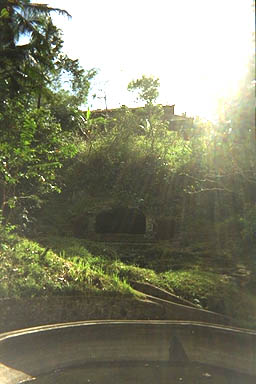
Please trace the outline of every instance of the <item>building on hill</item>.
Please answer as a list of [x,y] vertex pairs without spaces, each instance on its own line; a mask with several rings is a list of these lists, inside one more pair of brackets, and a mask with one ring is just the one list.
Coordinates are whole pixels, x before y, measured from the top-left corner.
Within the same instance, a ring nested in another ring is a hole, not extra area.
[[[174,112],[175,105],[170,105],[172,106],[166,105],[164,106],[160,105],[163,111],[162,116],[163,121],[169,122],[168,129],[172,131],[176,131],[182,133],[185,139],[189,139],[189,130],[193,128],[193,118],[187,117],[185,113],[181,115],[176,115]],[[126,109],[134,114],[136,118],[140,119],[141,118],[146,118],[145,111],[145,107],[140,107],[130,108],[123,106],[119,108],[101,110],[101,109],[94,110],[90,113],[92,118],[99,118],[112,119],[117,118],[121,111]]]

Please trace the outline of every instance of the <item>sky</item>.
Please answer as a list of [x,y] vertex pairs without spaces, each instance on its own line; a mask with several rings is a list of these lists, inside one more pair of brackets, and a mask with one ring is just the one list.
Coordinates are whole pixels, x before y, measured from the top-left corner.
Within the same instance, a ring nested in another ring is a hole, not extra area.
[[[79,59],[81,66],[85,69],[98,68],[98,74],[92,84],[92,89],[88,104],[91,109],[105,108],[105,96],[108,108],[114,108],[124,105],[135,106],[135,95],[127,90],[128,83],[144,75],[160,79],[160,95],[157,102],[166,105],[175,104],[175,113],[180,114],[185,112],[190,116],[199,116],[213,121],[217,116],[218,108],[222,100],[233,96],[237,91],[240,83],[246,72],[249,59],[253,53],[254,13],[251,0],[99,0],[42,0],[38,2],[67,10],[72,15],[71,19],[61,16],[53,16],[54,23],[63,30],[64,50],[72,59]],[[93,99],[92,94],[98,95]]]

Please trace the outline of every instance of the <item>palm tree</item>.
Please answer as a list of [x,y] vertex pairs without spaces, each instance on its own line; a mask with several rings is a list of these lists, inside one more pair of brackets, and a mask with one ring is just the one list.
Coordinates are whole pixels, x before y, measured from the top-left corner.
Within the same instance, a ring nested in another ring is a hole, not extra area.
[[[8,85],[10,96],[16,95],[20,88],[20,82],[24,80],[24,74],[22,68],[25,62],[32,62],[36,63],[38,59],[34,54],[40,48],[47,50],[47,32],[50,19],[50,13],[55,12],[70,17],[69,13],[63,9],[49,7],[45,4],[31,3],[31,0],[0,0],[0,86]],[[23,45],[19,43],[20,38],[25,35],[29,38],[29,42]]]
[[31,3],[31,0],[0,0],[0,18],[1,22],[0,26],[1,34],[0,40],[0,44],[4,46],[11,46],[16,45],[17,42],[22,35],[32,33],[40,34],[41,18],[44,17],[49,16],[51,12],[56,12],[62,15],[70,16],[68,12],[64,10],[57,8],[53,8],[49,7],[45,4]]

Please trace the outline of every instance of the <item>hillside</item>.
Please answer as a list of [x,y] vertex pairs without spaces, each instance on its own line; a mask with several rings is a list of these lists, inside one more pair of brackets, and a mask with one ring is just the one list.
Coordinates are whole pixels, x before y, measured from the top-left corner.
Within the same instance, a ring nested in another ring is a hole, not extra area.
[[[131,238],[126,236],[110,241],[96,241],[46,236],[34,241],[2,233],[1,250],[1,264],[0,291],[1,299],[12,299],[13,306],[25,299],[31,299],[31,311],[35,310],[35,299],[62,297],[77,297],[92,298],[87,308],[87,315],[91,318],[95,312],[95,308],[100,304],[103,312],[99,316],[109,318],[126,318],[143,317],[143,311],[151,313],[152,318],[156,316],[168,317],[168,313],[160,315],[157,307],[149,309],[149,305],[134,313],[129,300],[147,301],[149,297],[153,297],[200,309],[206,309],[231,317],[235,324],[246,327],[255,328],[256,305],[254,296],[255,278],[251,273],[252,266],[238,255],[235,262],[233,256],[226,250],[217,254],[215,249],[211,249],[205,244],[199,244],[188,247],[182,247],[177,243],[172,244],[167,242],[131,242]],[[110,299],[115,302],[115,313],[110,314],[107,305]],[[127,310],[119,311],[124,305]]]
[[[248,64],[248,72],[241,83],[238,95],[221,103],[218,121],[213,122],[174,113],[174,106],[156,104],[161,80],[152,76],[132,80],[127,87],[139,100],[141,108],[122,107],[108,110],[105,96],[105,111],[91,111],[88,105],[90,87],[97,73],[96,69],[84,70],[77,60],[69,58],[63,51],[62,33],[53,23],[52,12],[68,15],[66,11],[52,8],[28,1],[8,1],[8,7],[1,3],[0,22],[2,30],[0,39],[0,269],[1,327],[32,326],[38,322],[69,321],[82,318],[157,318],[201,320],[215,322],[221,320],[247,327],[256,327],[256,295],[256,187],[255,84],[254,59]],[[27,44],[19,45],[25,34],[28,40]]]

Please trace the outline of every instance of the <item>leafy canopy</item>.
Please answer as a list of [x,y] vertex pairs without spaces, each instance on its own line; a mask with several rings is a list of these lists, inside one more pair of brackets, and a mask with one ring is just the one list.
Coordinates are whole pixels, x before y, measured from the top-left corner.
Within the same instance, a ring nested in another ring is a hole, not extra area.
[[128,85],[128,90],[134,92],[134,91],[138,93],[138,98],[148,104],[148,103],[152,103],[156,100],[159,95],[159,91],[158,89],[160,84],[158,78],[154,79],[154,77],[147,77],[144,75],[139,79],[131,81]]
[[[0,0],[0,77],[1,99],[13,97],[23,91],[23,87],[28,92],[42,84],[47,82],[47,76],[46,69],[53,71],[57,63],[54,57],[58,57],[62,46],[62,42],[57,29],[52,23],[50,16],[50,12],[56,12],[68,15],[66,11],[61,10],[57,8],[51,8],[43,4],[31,4],[31,0]],[[26,37],[26,42],[21,38]]]
[[[78,113],[78,106],[86,101],[89,88],[90,80],[95,74],[94,69],[86,73],[80,66],[78,60],[72,60],[62,52],[63,42],[60,31],[52,22],[50,14],[55,11],[62,14],[69,15],[66,11],[39,4],[33,4],[28,0],[0,1],[0,209],[6,220],[13,216],[28,210],[32,200],[39,202],[43,195],[52,191],[59,191],[59,184],[56,178],[56,170],[62,167],[64,160],[74,156],[77,150],[72,136],[68,131],[77,128],[73,125],[68,129],[67,124],[72,121]],[[68,83],[68,91],[63,91],[63,76]],[[63,109],[70,120],[66,122],[62,115]],[[27,39],[25,44],[21,39],[25,35]]]

